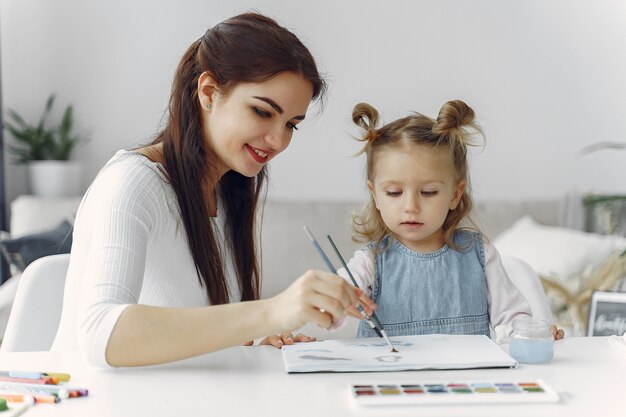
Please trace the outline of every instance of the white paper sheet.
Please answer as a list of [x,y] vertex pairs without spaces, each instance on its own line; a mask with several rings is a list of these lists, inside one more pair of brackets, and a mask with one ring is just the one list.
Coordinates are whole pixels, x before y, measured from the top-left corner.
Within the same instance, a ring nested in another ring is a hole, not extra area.
[[462,369],[504,367],[508,368],[517,367],[517,362],[486,336],[472,335],[419,335],[394,337],[390,338],[399,353],[391,353],[388,345],[380,338],[330,340],[284,346],[282,350],[286,371],[290,373],[323,372],[360,372],[441,369]]

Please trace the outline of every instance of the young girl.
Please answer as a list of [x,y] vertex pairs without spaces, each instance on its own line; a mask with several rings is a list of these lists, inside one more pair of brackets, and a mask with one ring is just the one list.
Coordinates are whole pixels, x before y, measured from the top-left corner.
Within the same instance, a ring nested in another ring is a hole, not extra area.
[[[370,105],[363,103],[356,105],[352,113],[353,120],[363,131],[364,152],[367,157],[367,182],[371,198],[363,213],[353,219],[357,239],[368,242],[347,264],[359,285],[378,306],[376,313],[389,335],[442,334],[480,334],[490,336],[493,329],[497,335],[504,335],[513,318],[531,315],[529,304],[508,278],[496,249],[484,241],[478,232],[459,226],[473,208],[468,188],[469,184],[467,150],[472,133],[482,132],[474,120],[474,111],[460,100],[444,103],[436,120],[420,114],[411,115],[378,128],[378,112]],[[361,321],[357,337],[375,337],[375,332]],[[561,338],[564,333],[553,326],[552,331],[555,338]],[[338,273],[348,279],[345,268]]]

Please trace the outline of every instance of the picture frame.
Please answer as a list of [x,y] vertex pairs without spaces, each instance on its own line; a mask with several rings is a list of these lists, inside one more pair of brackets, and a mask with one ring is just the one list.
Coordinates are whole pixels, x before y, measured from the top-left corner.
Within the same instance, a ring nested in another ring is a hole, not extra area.
[[598,336],[623,335],[626,331],[626,292],[614,292],[594,291],[591,296],[587,329],[587,336]]

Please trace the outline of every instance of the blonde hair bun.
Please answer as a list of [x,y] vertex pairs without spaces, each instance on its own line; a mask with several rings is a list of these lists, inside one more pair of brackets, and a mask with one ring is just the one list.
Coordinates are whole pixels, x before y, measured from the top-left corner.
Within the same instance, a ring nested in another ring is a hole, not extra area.
[[438,135],[446,136],[452,139],[456,139],[462,143],[466,143],[469,139],[472,132],[481,131],[480,127],[476,124],[474,110],[461,100],[452,100],[447,102],[441,107],[436,120],[432,128],[432,132]]
[[377,127],[379,120],[379,113],[374,107],[367,103],[362,102],[355,105],[352,112],[352,121],[363,130],[363,136],[361,140],[367,142],[373,141],[377,135]]

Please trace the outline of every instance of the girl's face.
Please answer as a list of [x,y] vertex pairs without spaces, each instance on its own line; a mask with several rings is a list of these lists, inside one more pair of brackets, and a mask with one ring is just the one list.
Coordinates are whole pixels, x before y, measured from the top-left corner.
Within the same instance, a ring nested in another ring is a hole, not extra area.
[[199,90],[198,97],[202,107],[203,128],[205,140],[220,159],[219,172],[221,176],[231,169],[249,178],[258,174],[267,162],[283,151],[289,144],[296,126],[304,119],[313,94],[313,85],[299,74],[288,72],[281,73],[270,79],[260,83],[239,83],[226,95],[221,95],[216,88],[216,84],[210,75],[205,72],[200,76],[198,84]]
[[465,181],[457,181],[453,169],[451,158],[446,149],[437,149],[424,145],[408,145],[380,151],[374,158],[373,167],[373,181],[368,181],[368,185],[384,222],[388,228],[402,244],[415,251],[422,252],[434,252],[441,248],[444,243],[442,226],[449,212],[457,207],[466,185]]

